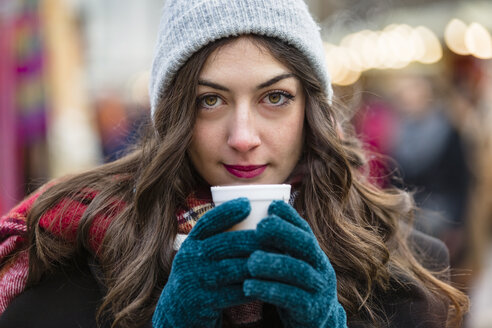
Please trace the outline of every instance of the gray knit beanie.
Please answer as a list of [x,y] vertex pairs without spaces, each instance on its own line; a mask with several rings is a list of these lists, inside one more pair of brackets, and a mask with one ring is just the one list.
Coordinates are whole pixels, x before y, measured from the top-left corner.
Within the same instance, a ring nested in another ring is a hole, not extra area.
[[318,26],[311,16],[305,3],[301,0],[167,0],[164,6],[159,31],[151,73],[149,90],[151,103],[151,111],[153,116],[160,98],[166,91],[179,69],[192,55],[210,42],[226,37],[237,36],[244,34],[255,34],[278,38],[301,51],[315,70],[329,100],[333,97],[331,84],[325,61],[325,54]]

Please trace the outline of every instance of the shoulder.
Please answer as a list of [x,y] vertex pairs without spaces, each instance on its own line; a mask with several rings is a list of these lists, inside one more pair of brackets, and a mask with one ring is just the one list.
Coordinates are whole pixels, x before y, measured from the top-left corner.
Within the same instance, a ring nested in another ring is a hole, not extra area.
[[408,242],[415,255],[420,262],[426,269],[434,272],[446,270],[449,266],[450,261],[449,256],[449,251],[446,245],[440,240],[415,229],[412,229],[408,238]]
[[[14,207],[4,215],[0,216],[0,225],[1,227],[0,238],[7,229],[5,226],[10,226],[14,224],[15,230],[20,230],[25,231],[26,220],[33,207],[40,197],[44,195],[47,190],[57,184],[59,180],[53,180],[40,187],[36,190],[27,196]],[[12,233],[12,228],[8,230]]]
[[[405,275],[400,274],[398,280],[393,281],[389,290],[382,294],[382,306],[387,317],[391,323],[390,327],[398,327],[398,328],[423,326],[430,328],[442,328],[446,327],[448,308],[448,302],[436,297],[424,286]],[[440,240],[424,233],[418,230],[412,228],[408,236],[408,245],[421,265],[439,279],[445,281],[449,281],[449,253],[445,244]]]
[[[438,298],[431,294],[427,288],[413,280],[411,277],[404,272],[396,272],[387,289],[378,289],[374,294],[378,309],[377,311],[383,322],[383,327],[398,328],[411,328],[415,327],[438,328],[445,328],[447,319],[448,309],[448,303],[442,299]],[[445,281],[449,279],[448,271],[449,265],[449,254],[446,245],[441,241],[433,237],[414,229],[410,230],[403,230],[408,236],[408,244],[417,259],[423,267],[433,273],[437,278]],[[366,320],[357,321],[355,320],[351,323],[351,327],[373,327],[373,324]]]
[[27,218],[35,202],[43,192],[43,188],[41,188],[30,195],[19,203],[6,214],[0,217],[0,292],[0,300],[4,295],[3,290],[7,284],[1,282],[11,270],[16,261],[16,254],[23,249],[27,240]]
[[[96,327],[96,315],[97,309],[102,300],[103,294],[92,274],[88,265],[83,263],[78,263],[78,265],[62,268],[45,276],[38,284],[27,289],[12,301],[0,318],[0,327]],[[109,325],[104,325],[100,327],[109,327]]]

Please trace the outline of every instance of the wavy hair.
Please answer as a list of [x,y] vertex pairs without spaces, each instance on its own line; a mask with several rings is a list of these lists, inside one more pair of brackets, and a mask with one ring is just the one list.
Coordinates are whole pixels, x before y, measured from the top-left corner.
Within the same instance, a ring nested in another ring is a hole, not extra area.
[[[187,154],[196,117],[196,92],[199,73],[207,58],[216,50],[235,39],[227,38],[210,44],[194,54],[179,71],[170,87],[160,100],[153,122],[149,122],[147,132],[128,154],[120,159],[81,174],[65,178],[50,187],[39,197],[28,217],[30,249],[30,267],[28,284],[36,284],[44,273],[70,262],[70,258],[90,254],[90,228],[95,219],[103,214],[112,218],[97,256],[107,291],[98,314],[99,319],[110,318],[113,327],[133,327],[150,319],[162,289],[169,275],[174,254],[172,245],[177,232],[176,212],[185,202],[186,197],[204,182],[195,171]],[[420,286],[432,300],[450,303],[450,322],[459,323],[469,304],[466,296],[443,280],[444,272],[430,272],[420,264],[418,256],[408,239],[408,232],[415,209],[411,194],[395,188],[381,189],[368,181],[365,154],[359,141],[354,135],[346,109],[335,101],[330,106],[312,68],[298,50],[276,39],[257,35],[249,36],[260,49],[266,50],[288,67],[301,81],[306,95],[305,144],[301,159],[296,169],[303,177],[294,206],[310,224],[322,248],[329,258],[337,274],[339,300],[347,312],[349,320],[369,320],[376,326],[385,324],[377,291],[386,291],[395,283],[405,286],[409,284]],[[87,190],[97,190],[97,195],[87,203],[87,208],[78,225],[76,246],[63,242],[38,226],[42,215],[65,199],[81,200],[86,196]]]

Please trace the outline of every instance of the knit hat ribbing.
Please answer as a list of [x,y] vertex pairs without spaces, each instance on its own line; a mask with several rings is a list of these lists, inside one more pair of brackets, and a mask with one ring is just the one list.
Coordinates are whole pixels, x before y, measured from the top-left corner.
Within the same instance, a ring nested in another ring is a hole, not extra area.
[[301,0],[167,0],[164,6],[159,31],[151,73],[149,89],[152,115],[154,115],[159,99],[165,92],[177,72],[192,55],[210,42],[226,37],[248,34],[256,34],[277,38],[295,47],[303,53],[316,72],[329,100],[333,97],[330,78],[327,70],[325,60],[325,54],[318,26],[311,16],[305,3]]

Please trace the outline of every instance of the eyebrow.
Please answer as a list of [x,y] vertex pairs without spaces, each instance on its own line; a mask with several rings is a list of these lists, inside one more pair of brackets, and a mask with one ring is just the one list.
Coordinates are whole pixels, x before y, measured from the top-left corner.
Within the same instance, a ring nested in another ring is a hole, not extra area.
[[[295,77],[296,77],[296,75],[292,73],[286,73],[274,77],[265,82],[262,83],[255,88],[258,90],[265,88],[274,84],[284,79]],[[199,79],[198,82],[199,85],[208,86],[213,88],[216,89],[224,91],[231,91],[227,88],[219,84],[209,81],[203,79]]]

